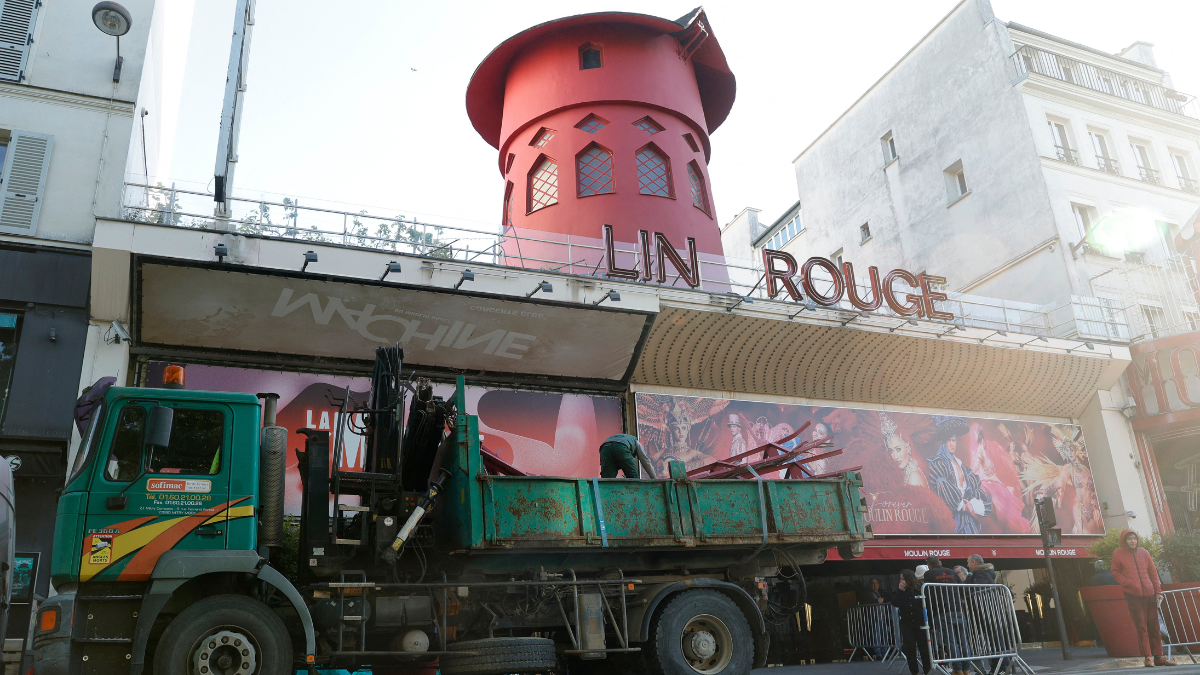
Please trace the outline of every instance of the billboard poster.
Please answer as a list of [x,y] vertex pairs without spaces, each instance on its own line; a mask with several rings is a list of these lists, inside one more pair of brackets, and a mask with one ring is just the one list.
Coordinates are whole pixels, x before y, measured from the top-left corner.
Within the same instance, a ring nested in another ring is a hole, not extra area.
[[142,296],[139,320],[140,339],[146,343],[370,360],[378,346],[398,344],[406,349],[406,363],[417,366],[609,380],[625,378],[652,314],[610,307],[568,305],[538,298],[499,298],[442,289],[417,289],[314,279],[298,279],[266,274],[149,264],[140,266]]
[[[599,476],[599,447],[604,438],[622,431],[620,400],[616,397],[581,394],[560,394],[477,387],[467,387],[467,413],[478,416],[483,446],[511,465],[531,475],[590,477]],[[286,483],[285,513],[298,516],[301,504],[301,487],[295,450],[303,447],[305,437],[296,431],[303,428],[329,430],[332,443],[337,421],[337,408],[329,399],[341,399],[348,387],[354,400],[365,402],[370,385],[369,379],[306,373],[283,372],[219,366],[186,365],[186,388],[196,390],[279,394],[277,424],[289,430]],[[365,439],[348,427],[344,436],[340,468],[345,471],[365,471]],[[152,385],[160,380],[166,363],[150,362],[146,381]],[[450,397],[455,389],[451,384],[434,384],[434,395]]]
[[682,460],[691,469],[785,438],[807,422],[811,423],[798,440],[828,438],[833,446],[818,452],[841,449],[843,454],[809,463],[810,470],[819,475],[861,466],[872,531],[878,535],[1027,535],[1039,532],[1032,502],[1041,493],[1053,498],[1058,525],[1064,534],[1103,535],[1104,528],[1082,431],[1077,425],[1004,420],[639,393],[635,395],[639,437],[661,476],[669,459]]

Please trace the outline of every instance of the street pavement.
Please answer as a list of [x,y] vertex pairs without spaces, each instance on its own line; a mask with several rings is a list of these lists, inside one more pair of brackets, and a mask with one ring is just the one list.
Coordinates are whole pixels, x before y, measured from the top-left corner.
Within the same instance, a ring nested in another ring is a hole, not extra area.
[[[1141,659],[1115,659],[1108,656],[1103,647],[1077,647],[1072,649],[1074,660],[1064,661],[1059,648],[1021,650],[1022,659],[1039,675],[1074,675],[1078,673],[1110,673],[1116,670],[1128,668],[1144,668]],[[762,668],[752,671],[754,675],[907,675],[907,667],[900,660],[887,665],[878,662],[864,661]],[[1176,654],[1176,661],[1179,665],[1166,669],[1172,675],[1200,675],[1200,665],[1193,665],[1190,658]]]

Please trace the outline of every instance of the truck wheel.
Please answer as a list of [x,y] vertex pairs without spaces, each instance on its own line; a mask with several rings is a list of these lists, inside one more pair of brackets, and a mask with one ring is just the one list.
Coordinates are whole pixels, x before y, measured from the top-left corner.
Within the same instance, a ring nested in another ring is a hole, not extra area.
[[666,675],[743,675],[750,673],[754,657],[754,642],[748,621],[733,601],[721,593],[713,590],[700,589],[683,592],[672,598],[656,617],[647,656],[648,666]]
[[448,645],[448,650],[452,652],[476,652],[472,655],[461,655],[453,654],[442,657],[441,668],[442,675],[505,675],[517,673],[543,673],[557,668],[555,645],[552,639],[528,637],[495,638],[458,642]]
[[275,613],[261,603],[241,595],[228,594],[206,598],[188,607],[173,619],[159,640],[154,659],[154,672],[161,675],[285,675],[291,672],[292,655],[291,640],[284,623]]

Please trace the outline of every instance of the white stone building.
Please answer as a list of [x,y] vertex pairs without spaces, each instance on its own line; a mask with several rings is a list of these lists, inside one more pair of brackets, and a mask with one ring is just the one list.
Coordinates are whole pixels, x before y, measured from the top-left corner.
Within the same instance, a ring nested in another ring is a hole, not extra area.
[[[155,173],[160,121],[164,5],[150,0],[122,0],[129,16],[128,31],[121,37],[119,74],[117,38],[101,31],[93,22],[93,2],[8,0],[0,13],[0,367],[0,453],[16,466],[17,550],[42,554],[34,592],[47,595],[57,487],[63,487],[68,446],[75,430],[71,414],[83,380],[90,385],[93,373],[80,371],[86,355],[102,343],[115,341],[111,326],[89,322],[89,289],[106,281],[95,278],[91,250],[97,218],[121,216],[125,173]],[[8,626],[23,636],[25,623],[16,608]]]
[[[1168,348],[1154,342],[1169,336],[1191,343],[1185,334],[1200,329],[1200,311],[1188,273],[1195,268],[1187,250],[1200,204],[1200,107],[1194,97],[1175,91],[1169,74],[1155,63],[1152,44],[1137,41],[1114,55],[994,17],[989,0],[963,0],[794,160],[799,202],[767,226],[745,212],[724,229],[728,254],[743,257],[766,248],[788,251],[801,261],[811,256],[851,260],[861,275],[869,265],[945,275],[952,303],[968,325],[1080,340],[1080,347],[1100,341],[1133,345],[1134,367],[1113,390],[1097,392],[1081,419],[1084,426],[1114,431],[1087,436],[1094,457],[1113,462],[1112,485],[1098,479],[1108,525],[1171,529],[1171,517],[1156,463],[1186,460],[1184,447],[1156,453],[1155,438],[1164,443],[1194,425],[1188,394],[1200,372],[1197,361],[1184,358],[1175,379],[1145,365],[1144,355]],[[1184,527],[1182,493],[1173,525]],[[1131,434],[1115,431],[1126,424],[1123,414],[1134,419]]]

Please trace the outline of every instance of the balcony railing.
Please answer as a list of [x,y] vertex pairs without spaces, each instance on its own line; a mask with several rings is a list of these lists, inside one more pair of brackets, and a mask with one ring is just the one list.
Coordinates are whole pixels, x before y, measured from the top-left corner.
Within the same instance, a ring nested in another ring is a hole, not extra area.
[[1058,160],[1077,165],[1079,165],[1079,155],[1077,151],[1068,147],[1054,145]]
[[1028,45],[1021,45],[1011,57],[1018,75],[1033,72],[1165,111],[1198,119],[1200,114],[1195,97],[1140,78],[1133,77],[1083,61]]
[[[123,217],[128,220],[174,227],[249,235],[271,239],[313,242],[444,259],[461,263],[488,264],[599,278],[605,277],[605,248],[602,240],[542,233],[531,236],[529,230],[519,234],[473,224],[435,224],[380,209],[366,209],[305,198],[303,202],[293,197],[230,198],[231,213],[225,219],[212,216],[213,198],[210,193],[138,182],[125,183]],[[1019,334],[1041,337],[1080,337],[1091,341],[1128,342],[1130,331],[1119,309],[1095,315],[1105,301],[1093,298],[1074,298],[1060,308],[953,292],[948,292],[949,300],[937,302],[938,309],[954,314],[956,326],[988,330],[1000,335]],[[709,304],[731,307],[744,304],[747,296],[755,303],[769,301],[764,288],[762,261],[703,254],[699,255],[701,290],[710,293]],[[637,243],[616,242],[615,252],[620,268],[640,269],[641,258]],[[884,304],[867,319],[855,317],[853,321],[908,323]],[[828,293],[834,281],[819,270],[813,279],[819,293]],[[677,275],[668,273],[666,286],[682,290],[689,288]],[[954,326],[922,323],[923,332],[954,330]],[[858,314],[846,300],[828,311]],[[873,291],[859,282],[858,297],[871,298]],[[809,311],[804,304],[788,303],[795,313]],[[1081,329],[1079,320],[1091,321]]]
[[1141,181],[1158,185],[1162,185],[1162,182],[1160,174],[1157,170],[1146,167],[1138,167],[1140,181]]
[[1099,169],[1107,173],[1116,175],[1120,175],[1118,164],[1116,160],[1114,159],[1102,156],[1097,156],[1097,165]]
[[1183,176],[1177,176],[1181,189],[1194,194],[1200,194],[1200,183],[1193,179]]

